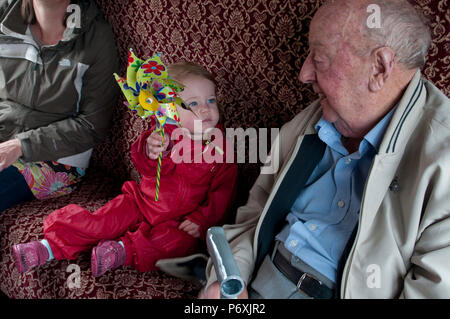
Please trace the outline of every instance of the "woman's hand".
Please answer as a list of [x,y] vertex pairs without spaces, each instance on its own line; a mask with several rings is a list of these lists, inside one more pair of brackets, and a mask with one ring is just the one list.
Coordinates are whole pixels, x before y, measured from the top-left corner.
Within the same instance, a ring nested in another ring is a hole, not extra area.
[[188,220],[185,220],[180,224],[179,229],[184,231],[195,238],[199,238],[200,236],[199,225],[196,224]]
[[21,156],[22,156],[22,150],[20,141],[18,139],[15,139],[0,143],[0,171],[8,167],[12,164]]
[[153,131],[149,137],[147,139],[147,144],[146,153],[149,158],[155,160],[159,157],[159,153],[167,150],[170,141],[170,139],[168,135],[164,135],[164,141],[159,131]]

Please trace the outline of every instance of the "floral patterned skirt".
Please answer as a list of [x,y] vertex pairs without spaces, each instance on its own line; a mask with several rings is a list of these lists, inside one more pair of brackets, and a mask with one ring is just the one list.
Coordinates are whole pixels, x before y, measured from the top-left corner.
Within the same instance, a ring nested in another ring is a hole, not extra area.
[[45,162],[33,162],[29,163],[19,160],[13,164],[20,172],[24,177],[32,192],[37,199],[53,198],[69,194],[72,192],[75,185],[80,182],[85,173],[86,168],[77,168],[51,161]]

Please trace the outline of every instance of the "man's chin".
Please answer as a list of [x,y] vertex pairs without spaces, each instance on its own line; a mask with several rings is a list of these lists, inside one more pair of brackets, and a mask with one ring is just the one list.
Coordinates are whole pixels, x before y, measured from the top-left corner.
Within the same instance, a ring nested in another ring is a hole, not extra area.
[[336,113],[329,109],[323,108],[323,118],[327,121],[333,124],[337,131],[343,135],[344,136],[351,134],[348,130],[347,128],[342,122]]
[[323,114],[324,119],[331,123],[333,123],[337,121],[338,119],[337,113],[333,111],[326,102],[321,101],[322,112]]

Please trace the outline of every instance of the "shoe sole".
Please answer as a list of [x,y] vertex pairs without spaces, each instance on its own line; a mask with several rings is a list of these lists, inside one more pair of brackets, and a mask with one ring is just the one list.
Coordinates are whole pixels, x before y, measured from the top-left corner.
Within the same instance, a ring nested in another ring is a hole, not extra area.
[[98,269],[97,265],[98,265],[97,261],[96,248],[98,247],[94,247],[91,254],[91,271],[93,276],[95,277],[99,277],[101,274],[98,273]]

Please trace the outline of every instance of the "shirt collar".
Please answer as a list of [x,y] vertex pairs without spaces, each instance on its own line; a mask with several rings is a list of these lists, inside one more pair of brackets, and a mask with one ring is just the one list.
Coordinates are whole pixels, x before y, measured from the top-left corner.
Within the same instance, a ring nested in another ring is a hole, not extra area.
[[324,119],[323,115],[315,126],[315,128],[318,133],[319,138],[330,147],[336,151],[342,154],[347,154],[348,152],[342,144],[341,139],[341,132],[337,131],[333,124]]
[[[319,138],[329,146],[342,154],[348,154],[348,152],[342,144],[341,140],[342,134],[335,128],[334,124],[329,122],[322,116],[318,122],[315,126],[316,131],[318,132]],[[381,119],[364,137],[363,141],[360,143],[363,144],[364,139],[368,143],[378,152],[382,139],[392,117],[396,107],[395,107]]]

